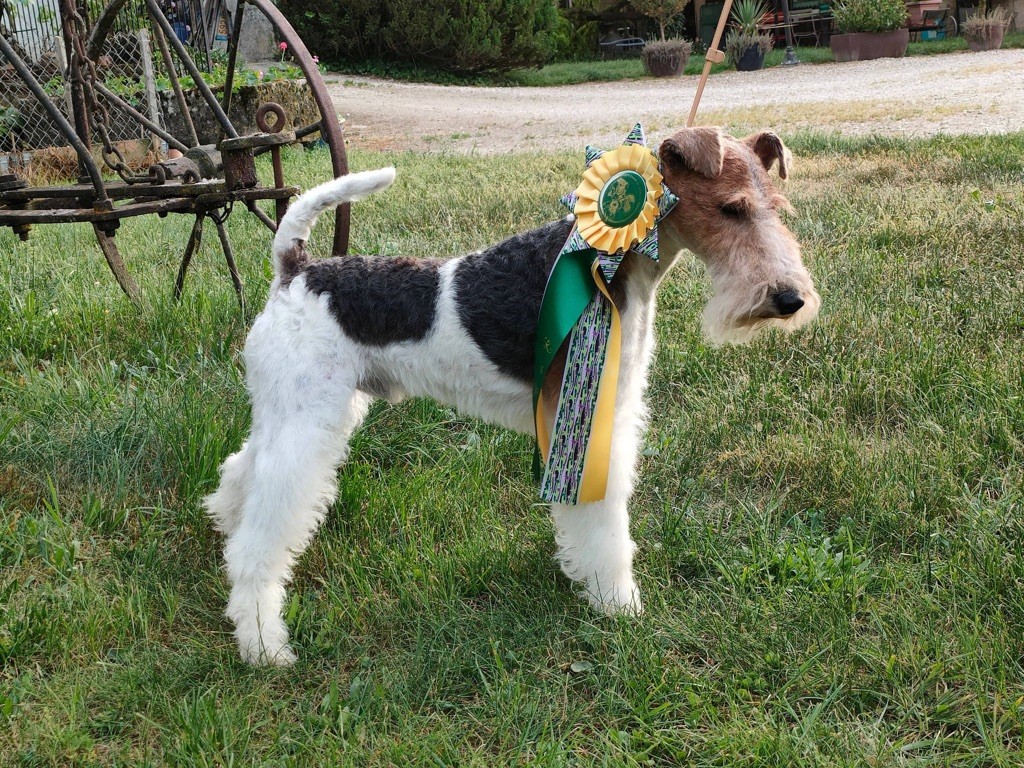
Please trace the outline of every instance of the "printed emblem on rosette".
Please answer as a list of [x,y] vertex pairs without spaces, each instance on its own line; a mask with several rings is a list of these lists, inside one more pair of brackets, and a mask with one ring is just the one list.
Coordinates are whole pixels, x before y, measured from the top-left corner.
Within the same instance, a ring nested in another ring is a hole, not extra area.
[[640,241],[644,240],[655,226],[659,215],[659,201],[663,193],[657,158],[651,150],[641,144],[629,143],[604,153],[592,162],[585,172],[581,183],[574,192],[575,201],[574,212],[577,218],[579,233],[589,246],[601,252],[612,254],[624,252]]

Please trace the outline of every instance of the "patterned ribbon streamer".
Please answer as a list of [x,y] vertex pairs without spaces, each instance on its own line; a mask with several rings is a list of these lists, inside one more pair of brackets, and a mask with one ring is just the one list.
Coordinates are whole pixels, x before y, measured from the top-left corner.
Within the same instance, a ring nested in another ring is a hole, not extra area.
[[[578,219],[555,263],[546,286],[538,322],[534,375],[534,405],[538,444],[535,467],[544,501],[577,504],[603,500],[607,488],[621,347],[619,312],[607,288],[628,250],[657,260],[657,222],[677,203],[676,197],[663,186],[656,156],[646,146],[642,127],[637,124],[620,147],[610,153],[587,147],[586,168],[581,185],[562,199]],[[555,357],[568,339],[567,356],[551,432],[542,392]]]

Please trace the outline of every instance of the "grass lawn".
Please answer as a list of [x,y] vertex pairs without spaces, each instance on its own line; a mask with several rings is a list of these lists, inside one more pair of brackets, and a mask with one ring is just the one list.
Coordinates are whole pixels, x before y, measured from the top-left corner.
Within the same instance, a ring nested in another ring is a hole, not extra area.
[[[117,238],[149,300],[140,312],[124,301],[85,227],[38,228],[26,245],[0,232],[0,766],[244,766],[1021,765],[1024,724],[1024,383],[1023,134],[1011,136],[918,142],[791,136],[798,163],[787,189],[798,213],[791,219],[825,302],[818,324],[792,337],[769,336],[746,348],[711,349],[698,334],[706,281],[698,265],[684,262],[663,288],[650,396],[652,417],[632,519],[647,613],[636,621],[602,619],[576,599],[554,564],[551,527],[530,483],[531,441],[422,401],[375,407],[342,474],[340,499],[298,567],[287,615],[300,658],[290,670],[251,669],[239,661],[222,611],[226,594],[216,536],[199,511],[199,498],[215,486],[217,464],[244,436],[249,418],[238,354],[250,316],[241,317],[213,237],[204,240],[179,307],[167,298],[191,223],[175,217],[127,220]],[[562,214],[556,201],[580,173],[579,153],[489,158],[353,152],[355,169],[397,164],[396,188],[355,207],[353,244],[364,253],[431,255],[474,248]],[[268,283],[266,233],[241,211],[229,221],[251,308],[260,306]],[[326,154],[297,150],[286,156],[288,177],[308,186],[330,174]],[[329,232],[320,226],[313,247],[324,247]]]

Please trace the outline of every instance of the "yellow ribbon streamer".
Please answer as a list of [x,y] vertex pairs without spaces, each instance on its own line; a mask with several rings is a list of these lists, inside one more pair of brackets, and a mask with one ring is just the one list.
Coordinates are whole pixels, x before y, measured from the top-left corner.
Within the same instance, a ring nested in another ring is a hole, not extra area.
[[621,351],[621,331],[620,314],[599,272],[599,262],[595,259],[591,271],[598,288],[608,301],[612,312],[611,329],[601,379],[591,433],[585,456],[579,498],[580,504],[602,500],[605,496],[610,468],[611,450]]

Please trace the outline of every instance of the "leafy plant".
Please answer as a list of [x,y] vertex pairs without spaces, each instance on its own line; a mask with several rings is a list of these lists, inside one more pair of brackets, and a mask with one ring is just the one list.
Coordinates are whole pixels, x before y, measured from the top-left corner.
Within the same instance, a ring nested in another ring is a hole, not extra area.
[[736,30],[749,36],[758,35],[759,26],[763,18],[768,11],[768,6],[761,0],[738,0],[733,6],[731,16],[733,20],[733,25]]
[[632,4],[635,10],[645,16],[652,19],[658,23],[660,32],[660,41],[666,41],[666,28],[687,6],[690,0],[633,0]]
[[25,117],[17,108],[11,107],[2,107],[0,110],[0,141],[5,140],[10,133],[24,124]]
[[[236,93],[243,88],[285,80],[295,80],[305,78],[304,74],[298,66],[290,62],[276,62],[263,69],[254,68],[244,64],[238,64],[232,84],[232,90]],[[226,63],[215,61],[212,70],[204,75],[205,82],[215,91],[223,90],[226,81],[227,69]],[[158,75],[155,80],[157,90],[166,91],[172,89],[170,79],[164,75]],[[195,88],[195,81],[190,76],[179,76],[179,81],[183,90],[187,91]],[[126,94],[116,88],[110,88],[126,99]],[[106,84],[110,87],[109,79]]]
[[906,26],[906,8],[903,0],[846,0],[834,6],[833,11],[839,33],[877,33],[900,29]]
[[756,33],[752,34],[732,29],[726,36],[725,50],[726,60],[730,65],[735,67],[748,49],[752,47],[757,47],[762,57],[768,53],[773,47],[773,41],[771,35],[766,33]]

